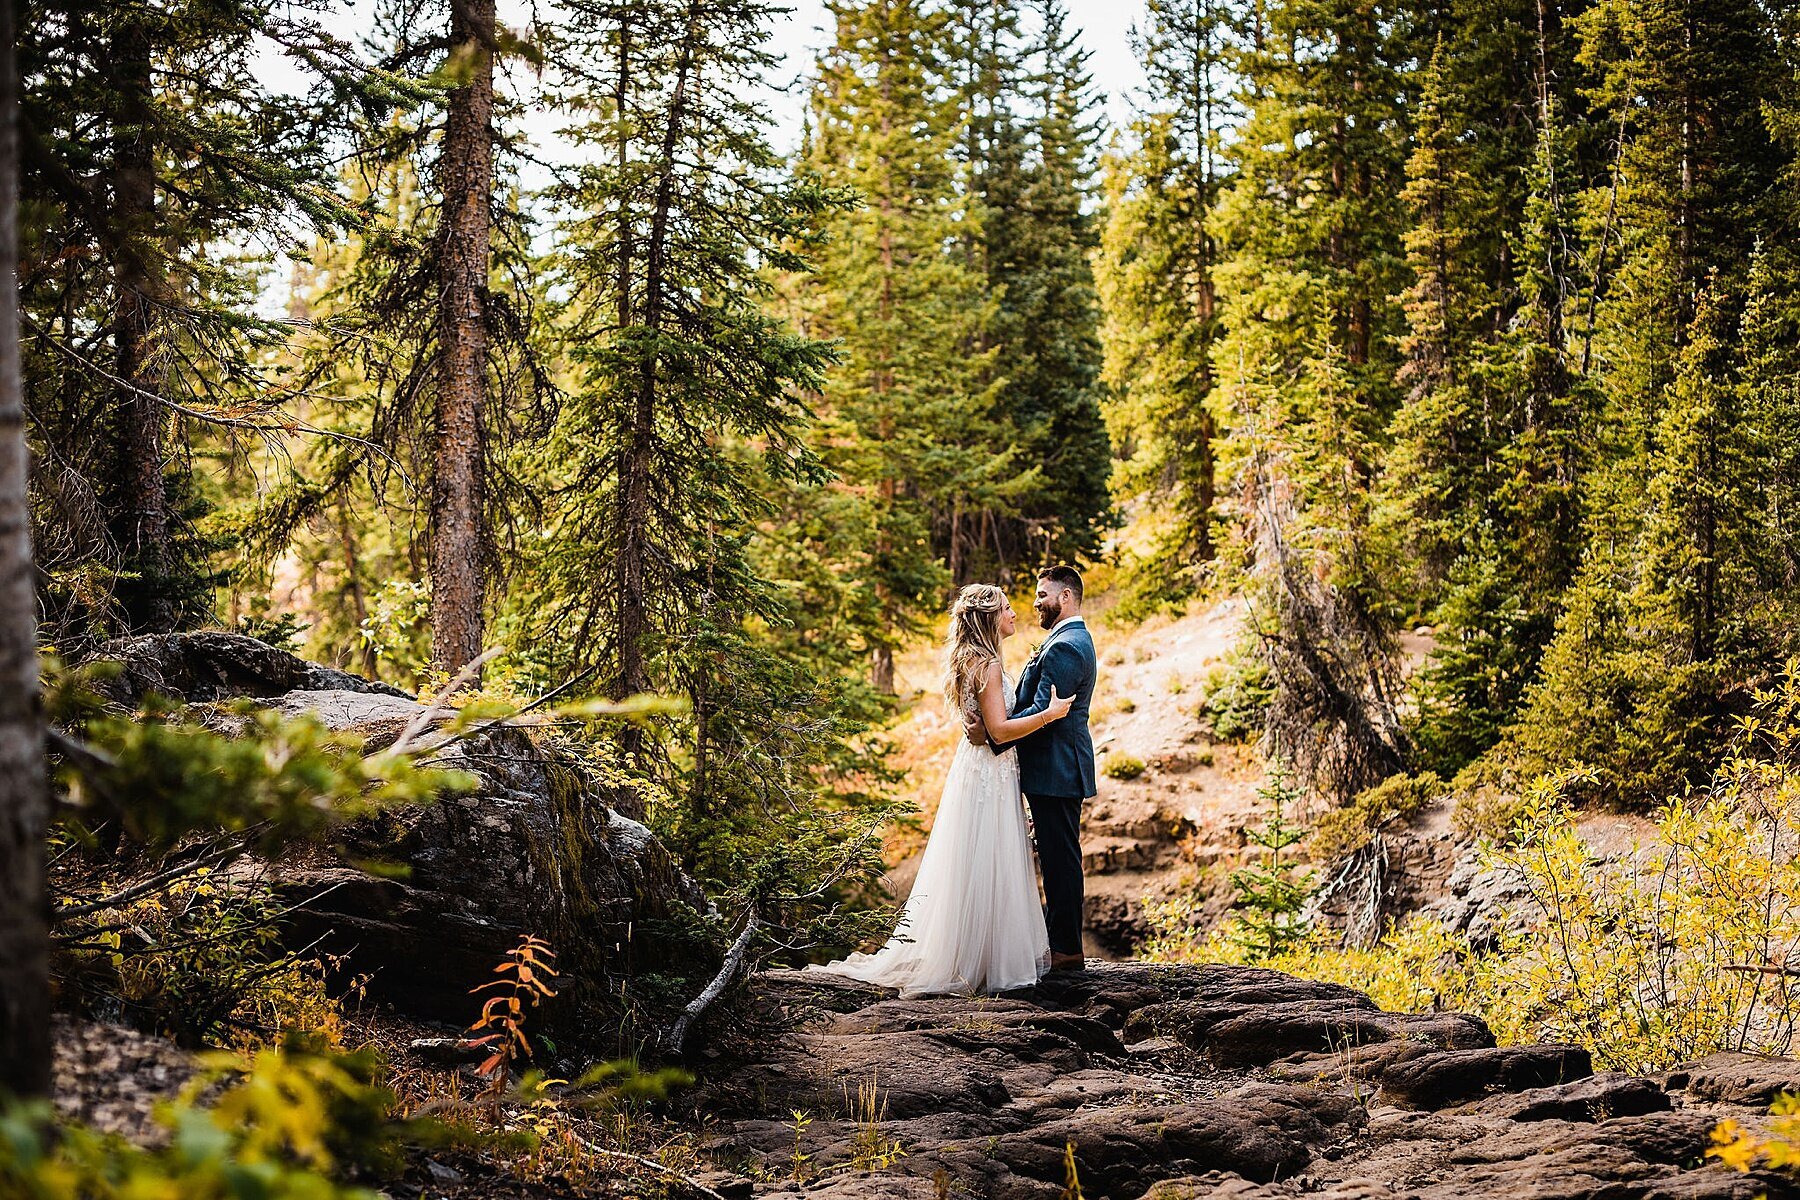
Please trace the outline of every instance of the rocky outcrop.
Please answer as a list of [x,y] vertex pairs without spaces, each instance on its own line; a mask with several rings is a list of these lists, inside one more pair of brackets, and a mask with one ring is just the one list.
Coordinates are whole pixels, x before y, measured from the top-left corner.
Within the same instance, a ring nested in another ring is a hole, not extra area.
[[[429,804],[392,810],[340,831],[334,853],[278,863],[238,863],[239,878],[269,883],[294,910],[287,933],[298,943],[341,955],[347,972],[368,975],[368,995],[413,1015],[466,1024],[475,1008],[467,989],[492,977],[494,966],[525,932],[543,937],[555,947],[566,984],[546,1015],[546,1028],[566,1036],[617,1028],[618,1021],[587,1023],[592,1014],[615,1006],[623,981],[647,969],[673,974],[689,959],[697,975],[711,972],[704,943],[684,941],[679,931],[706,902],[649,830],[620,811],[636,809],[634,798],[604,786],[580,755],[519,726],[501,724],[448,743],[433,753],[434,764],[471,773],[477,788]],[[396,689],[311,663],[241,634],[199,633],[136,638],[105,648],[124,668],[108,689],[115,700],[135,701],[149,691],[199,705],[247,697],[288,715],[310,714],[331,729],[360,736],[367,751],[389,746],[426,708]]]
[[1481,1021],[1454,1014],[1388,1014],[1351,989],[1249,968],[1100,964],[1005,997],[908,999],[812,973],[768,972],[754,980],[749,1010],[715,1031],[715,1054],[694,1101],[711,1116],[708,1151],[734,1195],[823,1198],[976,1196],[1000,1200],[1047,1200],[1068,1194],[1070,1158],[1088,1200],[1269,1197],[1647,1200],[1749,1200],[1800,1195],[1784,1176],[1743,1175],[1705,1158],[1711,1131],[1724,1115],[1755,1126],[1770,1094],[1790,1084],[1800,1062],[1720,1056],[1660,1080],[1613,1072],[1595,1075],[1579,1047],[1497,1046]]
[[138,636],[103,644],[95,657],[121,664],[120,676],[101,685],[103,691],[115,700],[131,703],[150,693],[196,703],[243,697],[274,698],[296,690],[374,694],[408,698],[406,693],[390,685],[317,664],[251,637],[220,631]]
[[[320,948],[345,955],[350,971],[373,971],[368,992],[413,1015],[458,1022],[470,1020],[469,988],[491,979],[495,965],[525,932],[543,937],[555,948],[565,984],[548,1013],[548,1027],[560,1035],[578,1031],[641,967],[644,937],[657,935],[653,960],[660,971],[680,964],[684,946],[671,932],[682,915],[701,912],[706,901],[647,828],[616,811],[577,760],[536,742],[525,730],[502,725],[451,744],[433,755],[439,765],[468,772],[479,782],[475,790],[424,806],[395,809],[343,831],[340,851],[332,861],[283,863],[277,871],[278,889],[298,910],[292,929],[298,939],[324,938]],[[339,693],[291,693],[276,702],[286,711],[310,711],[333,726],[390,740],[421,706],[382,696],[383,706],[341,705]],[[699,974],[702,944],[684,948]],[[375,873],[352,864],[383,864]]]

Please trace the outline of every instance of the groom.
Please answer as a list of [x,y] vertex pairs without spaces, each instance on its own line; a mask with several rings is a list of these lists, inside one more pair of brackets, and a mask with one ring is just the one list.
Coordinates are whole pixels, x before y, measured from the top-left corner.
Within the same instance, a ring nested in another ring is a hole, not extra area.
[[[1052,566],[1040,572],[1034,604],[1042,627],[1050,631],[1021,674],[1011,717],[1029,716],[1047,708],[1052,692],[1076,698],[1065,719],[1051,723],[1018,740],[1020,782],[1032,814],[1046,900],[1045,916],[1053,970],[1081,970],[1084,966],[1082,939],[1084,894],[1080,840],[1080,811],[1083,800],[1096,793],[1094,751],[1088,726],[1089,708],[1098,670],[1094,644],[1082,618],[1083,580],[1071,566]],[[978,718],[968,730],[971,742],[984,741]]]

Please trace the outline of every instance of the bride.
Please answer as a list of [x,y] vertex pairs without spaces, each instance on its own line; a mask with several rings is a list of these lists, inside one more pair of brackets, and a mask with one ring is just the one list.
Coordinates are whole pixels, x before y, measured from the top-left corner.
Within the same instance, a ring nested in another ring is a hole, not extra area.
[[1007,744],[1067,714],[1074,698],[1053,696],[1048,710],[1016,719],[1009,717],[1013,684],[1003,673],[1001,643],[1015,631],[1015,615],[1003,589],[979,584],[964,587],[953,604],[946,653],[945,693],[960,727],[964,714],[980,716],[990,745],[975,745],[961,737],[914,884],[893,937],[879,950],[812,968],[899,990],[903,997],[950,993],[996,992],[1033,985],[1048,970],[1049,947],[1031,859],[1015,750]]

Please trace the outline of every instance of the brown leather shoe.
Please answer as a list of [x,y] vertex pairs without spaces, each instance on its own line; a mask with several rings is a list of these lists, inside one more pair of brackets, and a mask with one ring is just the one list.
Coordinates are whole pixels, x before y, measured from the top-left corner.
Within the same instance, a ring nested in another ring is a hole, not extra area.
[[1054,971],[1081,971],[1085,969],[1085,959],[1081,953],[1067,954],[1052,952],[1049,970]]

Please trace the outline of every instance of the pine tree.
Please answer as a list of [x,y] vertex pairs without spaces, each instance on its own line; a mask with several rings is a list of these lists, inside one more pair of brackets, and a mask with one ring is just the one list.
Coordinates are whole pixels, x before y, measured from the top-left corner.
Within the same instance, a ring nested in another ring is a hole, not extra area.
[[[1751,619],[1778,629],[1785,616],[1790,630],[1800,588],[1800,302],[1800,259],[1788,247],[1764,245],[1752,260],[1741,332],[1744,361],[1738,410],[1747,463],[1745,495],[1756,499],[1758,531],[1748,565],[1755,578],[1747,583],[1753,608],[1764,609]],[[1790,167],[1785,184],[1792,204],[1800,199],[1799,178]]]
[[437,357],[431,447],[432,472],[430,563],[434,669],[450,677],[483,652],[487,576],[481,525],[487,514],[482,442],[489,373],[486,305],[493,254],[491,249],[494,170],[494,62],[498,31],[493,0],[453,0],[449,7],[450,64],[457,77],[449,94],[435,180],[443,202],[437,238]]
[[1104,319],[1105,379],[1111,390],[1106,416],[1122,459],[1116,486],[1122,495],[1142,495],[1154,502],[1158,528],[1154,544],[1131,564],[1127,612],[1188,595],[1212,556],[1214,491],[1213,349],[1221,331],[1215,272],[1219,252],[1210,224],[1224,180],[1220,141],[1235,112],[1227,84],[1236,42],[1236,14],[1221,0],[1152,0],[1137,39],[1150,87],[1150,110],[1133,123],[1131,148],[1110,153],[1105,162],[1106,225],[1095,260]]
[[1266,733],[1307,783],[1344,799],[1403,767],[1409,750],[1399,722],[1390,597],[1374,537],[1373,502],[1388,423],[1396,407],[1402,310],[1393,300],[1404,284],[1405,65],[1412,53],[1400,13],[1383,4],[1294,0],[1262,7],[1239,65],[1246,118],[1230,152],[1234,169],[1211,224],[1222,246],[1215,273],[1224,332],[1213,347],[1215,411],[1224,430],[1218,469],[1231,488],[1232,568],[1248,580],[1257,623],[1277,684]]
[[1421,679],[1419,742],[1429,765],[1449,775],[1490,747],[1516,713],[1550,635],[1576,561],[1582,389],[1570,362],[1566,311],[1575,286],[1567,129],[1559,118],[1553,75],[1569,53],[1555,41],[1548,8],[1521,8],[1505,21],[1478,9],[1441,32],[1424,77],[1406,193],[1416,221],[1406,240],[1416,280],[1407,293],[1406,398],[1393,423],[1394,446],[1385,468],[1383,517],[1413,567],[1411,581],[1438,629],[1432,660]]
[[1267,808],[1261,824],[1243,831],[1248,842],[1261,853],[1261,859],[1233,871],[1230,878],[1234,894],[1235,919],[1232,936],[1252,962],[1265,961],[1294,946],[1306,936],[1309,926],[1302,914],[1311,894],[1311,872],[1297,869],[1283,854],[1303,840],[1307,831],[1290,820],[1287,812],[1305,797],[1279,759],[1271,765],[1268,777],[1256,792]]
[[1019,497],[1012,513],[991,513],[991,529],[969,521],[939,535],[957,581],[992,575],[1023,559],[1076,558],[1095,553],[1111,507],[1107,491],[1111,455],[1099,406],[1098,312],[1088,255],[1097,238],[1087,206],[1097,128],[1087,67],[1060,0],[957,6],[952,35],[964,81],[960,90],[971,263],[982,271],[995,309],[982,340],[997,353],[1000,422],[1012,425],[1018,460],[1041,468],[1042,483]]
[[1604,1],[1580,16],[1581,59],[1597,80],[1590,93],[1620,138],[1608,179],[1590,190],[1589,209],[1602,214],[1596,236],[1616,264],[1592,284],[1578,330],[1581,362],[1596,371],[1595,446],[1601,462],[1584,477],[1583,558],[1539,677],[1496,759],[1528,771],[1573,757],[1595,769],[1604,796],[1628,802],[1677,790],[1706,771],[1737,682],[1768,668],[1780,640],[1769,625],[1768,594],[1755,586],[1758,520],[1744,505],[1750,486],[1767,468],[1737,411],[1744,385],[1742,357],[1736,352],[1757,237],[1773,228],[1782,151],[1771,135],[1760,97],[1773,94],[1777,32],[1755,6],[1622,5]]
[[959,246],[967,205],[957,192],[953,155],[961,131],[943,54],[944,20],[911,0],[835,4],[836,40],[821,61],[812,103],[813,129],[805,164],[831,186],[854,189],[862,205],[833,221],[807,301],[809,330],[840,341],[843,359],[820,394],[822,457],[858,499],[854,518],[863,550],[851,570],[873,594],[874,606],[860,633],[871,657],[871,680],[882,693],[894,691],[893,654],[903,637],[919,629],[919,612],[936,607],[950,576],[931,538],[935,527],[986,529],[1040,483],[1040,474],[1018,455],[1011,426],[1000,411],[994,349],[984,347],[994,311],[982,276]]
[[[339,232],[355,222],[340,196],[328,146],[338,112],[408,102],[405,85],[358,62],[355,55],[290,6],[257,0],[202,6],[62,4],[45,0],[22,9],[23,199],[32,216],[21,248],[23,321],[31,336],[22,364],[38,462],[32,481],[47,628],[69,649],[121,629],[164,629],[202,619],[210,609],[209,540],[194,520],[207,504],[192,471],[195,454],[282,428],[285,392],[269,368],[269,353],[289,336],[283,324],[255,314],[256,252],[298,251],[311,232]],[[298,97],[272,89],[258,77],[258,56],[272,45],[297,61],[318,92]],[[248,247],[249,256],[220,252],[229,244]]]
[[[508,134],[515,108],[494,89],[494,71],[501,57],[542,60],[543,48],[499,26],[491,0],[471,5],[391,5],[380,11],[380,30],[396,45],[390,59],[423,76],[432,87],[432,105],[358,127],[360,170],[387,187],[420,184],[403,221],[374,228],[361,240],[348,272],[325,300],[340,316],[312,359],[313,371],[329,377],[344,360],[355,362],[377,398],[367,436],[418,480],[427,509],[424,570],[431,583],[432,666],[438,675],[452,675],[484,648],[487,609],[503,547],[535,499],[513,464],[517,450],[542,437],[552,415],[554,390],[540,349],[530,225],[520,209],[515,176],[519,159]],[[329,488],[315,489],[315,498],[338,494],[359,463],[348,453],[334,455]]]
[[677,1],[584,0],[573,5],[558,53],[590,64],[567,102],[577,121],[569,135],[592,152],[555,197],[571,215],[559,230],[553,286],[568,299],[555,314],[557,335],[574,373],[554,428],[530,467],[546,498],[545,524],[526,552],[508,625],[519,659],[552,678],[575,678],[616,698],[653,691],[687,701],[692,716],[622,738],[628,766],[659,778],[681,798],[687,844],[811,797],[819,786],[811,773],[841,732],[830,685],[758,632],[785,622],[780,593],[757,572],[749,541],[784,489],[821,480],[820,463],[802,440],[810,424],[802,398],[819,390],[833,349],[770,315],[770,272],[804,273],[818,224],[844,201],[812,180],[785,176],[765,140],[766,117],[738,85],[775,61],[765,44],[773,8],[757,0],[697,6]]
[[[411,338],[379,339],[369,327],[365,302],[389,277],[395,241],[429,214],[430,203],[409,160],[360,163],[347,173],[346,192],[365,217],[361,232],[337,241],[319,240],[289,278],[288,315],[300,331],[287,353],[301,393],[290,406],[293,417],[315,431],[252,456],[249,482],[226,489],[229,502],[218,520],[234,530],[240,550],[230,561],[232,591],[227,620],[253,628],[292,605],[303,605],[306,624],[302,655],[417,690],[431,684],[428,535],[429,507],[428,468],[414,457],[430,440],[423,422],[401,422],[409,409],[397,401],[393,369],[410,364],[414,381],[429,380],[429,363],[410,359]],[[295,567],[293,591],[278,587],[272,565],[284,560]],[[347,331],[360,331],[369,355],[344,352]],[[402,608],[419,623],[400,637],[394,617]],[[372,435],[396,449],[372,452],[365,440]],[[411,315],[429,329],[435,314],[425,310]],[[396,349],[398,362],[375,356]]]

